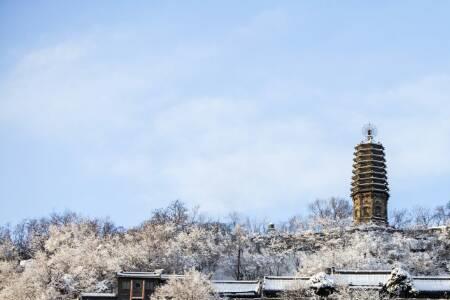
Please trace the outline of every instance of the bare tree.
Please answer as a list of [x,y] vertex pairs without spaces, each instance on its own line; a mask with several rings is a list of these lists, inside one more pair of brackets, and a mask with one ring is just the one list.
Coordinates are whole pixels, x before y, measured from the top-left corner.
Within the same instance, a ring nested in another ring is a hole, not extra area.
[[317,199],[309,205],[310,216],[310,225],[316,230],[322,230],[326,228],[334,228],[338,227],[342,230],[344,227],[350,223],[350,218],[352,214],[352,208],[350,203],[348,200],[340,198],[333,197],[326,200],[324,199]]
[[403,229],[407,228],[411,225],[412,221],[412,219],[411,215],[407,209],[395,209],[389,214],[390,216],[389,224],[393,227],[397,229]]
[[428,228],[432,223],[433,219],[433,215],[430,209],[428,208],[423,207],[419,206],[416,206],[413,210],[413,217],[415,225],[420,228]]
[[189,218],[189,212],[186,206],[183,202],[179,200],[175,200],[175,201],[171,203],[168,207],[160,209],[154,211],[150,223],[157,224],[163,224],[170,223],[174,224],[178,226],[182,226],[187,225]]
[[446,211],[447,219],[447,224],[450,225],[450,201],[448,201],[445,207]]
[[77,213],[69,211],[66,211],[62,213],[52,213],[50,216],[50,220],[49,222],[53,225],[59,225],[57,226],[72,224],[70,223],[75,223],[80,222],[81,218]]
[[246,217],[244,221],[240,224],[247,232],[252,233],[260,234],[266,232],[268,222],[267,218],[261,219]]
[[442,205],[438,206],[435,208],[433,218],[435,223],[439,226],[446,225],[450,224],[450,200],[446,205]]
[[449,215],[447,213],[446,208],[442,205],[440,205],[435,208],[433,216],[433,219],[436,225],[439,226],[447,224],[448,222]]
[[299,215],[298,216],[294,216],[289,219],[287,224],[289,233],[290,232],[300,232],[306,230],[308,227],[308,223],[306,219]]
[[239,224],[238,224],[235,229],[234,236],[235,234],[236,248],[237,253],[236,266],[236,270],[235,277],[238,281],[242,279],[242,261],[244,249],[245,231],[241,228]]
[[349,201],[345,199],[333,197],[329,199],[329,204],[331,208],[331,211],[333,220],[336,220],[345,219],[351,216],[352,216],[352,207]]
[[234,229],[238,224],[241,224],[242,220],[242,215],[235,211],[228,213],[228,218],[230,223],[230,227]]
[[316,200],[311,203],[310,203],[308,207],[310,212],[310,216],[313,218],[326,218],[330,216],[331,215],[331,211],[329,206],[327,200],[321,199],[316,199]]
[[342,198],[332,197],[326,200],[324,199],[317,199],[309,205],[310,215],[314,218],[318,217],[319,218],[328,218],[336,221],[350,217],[352,214],[352,210],[351,205],[349,201]]

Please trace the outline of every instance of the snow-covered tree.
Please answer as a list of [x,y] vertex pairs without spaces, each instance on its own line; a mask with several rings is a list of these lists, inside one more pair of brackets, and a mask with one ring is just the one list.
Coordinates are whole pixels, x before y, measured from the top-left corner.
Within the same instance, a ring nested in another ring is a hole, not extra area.
[[348,286],[337,286],[336,289],[336,293],[333,295],[335,299],[344,300],[379,300],[383,299],[380,295],[379,290],[361,288],[357,289],[352,289]]
[[313,228],[318,229],[325,229],[337,227],[345,227],[351,223],[350,217],[352,216],[352,210],[351,205],[349,201],[341,198],[332,197],[328,199],[317,199],[309,204],[310,218],[310,224]]
[[323,272],[319,272],[311,277],[308,283],[309,284],[309,288],[314,291],[315,294],[322,297],[331,295],[335,290],[335,285],[333,280],[330,276]]
[[383,285],[381,293],[386,295],[390,297],[396,298],[400,297],[405,298],[415,294],[416,293],[411,276],[407,271],[399,267],[397,267],[392,270],[385,284]]
[[184,274],[186,275],[182,278],[178,278],[170,279],[166,284],[161,286],[157,288],[155,292],[151,297],[152,300],[169,300],[167,299],[176,300],[212,300],[217,298],[214,294],[214,291],[210,282],[203,274],[193,269],[191,269]]
[[81,291],[100,292],[110,290],[115,282],[114,276],[117,271],[149,271],[162,268],[168,273],[182,273],[185,269],[193,268],[219,279],[260,279],[265,275],[293,275],[297,272],[303,275],[312,275],[328,267],[355,269],[388,269],[400,262],[413,274],[444,274],[450,272],[450,239],[445,230],[418,229],[414,226],[405,230],[400,230],[370,225],[354,227],[339,226],[335,228],[322,226],[318,232],[307,228],[318,229],[312,219],[299,219],[299,226],[294,219],[291,226],[266,233],[258,221],[246,226],[245,218],[234,215],[230,223],[203,221],[178,203],[171,208],[158,211],[158,217],[152,217],[140,226],[126,230],[117,228],[111,222],[85,218],[69,213],[36,220],[27,220],[14,227],[0,226],[0,299],[74,299]]

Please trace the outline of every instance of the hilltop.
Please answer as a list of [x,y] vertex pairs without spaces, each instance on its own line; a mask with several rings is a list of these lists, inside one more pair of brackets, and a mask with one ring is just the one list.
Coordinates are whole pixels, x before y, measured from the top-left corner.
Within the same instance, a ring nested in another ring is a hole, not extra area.
[[128,230],[115,226],[111,222],[94,219],[83,218],[74,214],[55,215],[47,219],[29,220],[11,231],[4,227],[0,239],[0,299],[11,299],[12,294],[34,299],[47,298],[73,299],[82,291],[101,292],[111,290],[115,283],[115,273],[119,271],[144,271],[164,269],[166,273],[183,273],[186,269],[194,268],[217,279],[260,279],[266,275],[313,274],[328,267],[343,269],[388,269],[399,265],[416,275],[424,274],[444,274],[449,272],[450,242],[448,227],[440,227],[436,229],[393,229],[388,227],[369,225],[354,227],[348,225],[348,218],[335,221],[326,224],[309,219],[310,228],[288,232],[276,228],[259,232],[244,224],[204,221],[197,220],[181,206],[176,210],[166,209],[155,212],[152,218],[137,227]]

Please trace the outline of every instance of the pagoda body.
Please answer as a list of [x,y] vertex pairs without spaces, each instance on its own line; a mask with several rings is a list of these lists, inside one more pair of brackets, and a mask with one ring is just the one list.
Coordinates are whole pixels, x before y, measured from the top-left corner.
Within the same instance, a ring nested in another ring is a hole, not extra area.
[[367,140],[359,144],[355,147],[354,158],[351,194],[353,202],[353,214],[354,224],[373,223],[380,225],[387,225],[387,209],[389,194],[384,148],[382,144],[373,142],[372,129],[367,129]]

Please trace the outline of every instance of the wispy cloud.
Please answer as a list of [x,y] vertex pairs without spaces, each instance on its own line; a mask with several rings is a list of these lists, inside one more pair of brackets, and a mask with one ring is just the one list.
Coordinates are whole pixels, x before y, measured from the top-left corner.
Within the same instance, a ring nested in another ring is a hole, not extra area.
[[[426,177],[440,179],[450,174],[450,164],[447,158],[450,148],[450,75],[445,73],[425,73],[417,78],[397,81],[378,89],[335,89],[326,85],[328,81],[312,84],[305,78],[328,68],[319,66],[289,64],[287,58],[269,56],[272,52],[278,55],[278,46],[265,51],[264,47],[297,31],[288,12],[277,9],[262,11],[243,23],[236,24],[223,35],[223,39],[209,38],[193,41],[171,39],[166,45],[155,38],[143,38],[144,32],[128,32],[104,31],[65,41],[43,49],[33,49],[19,61],[0,84],[0,123],[15,127],[34,137],[77,149],[77,158],[86,176],[112,178],[129,183],[130,201],[143,201],[138,204],[150,210],[176,198],[180,198],[215,214],[224,214],[233,210],[281,215],[305,208],[307,202],[315,198],[336,195],[348,197],[353,147],[362,138],[359,132],[362,124],[371,121],[377,124],[388,155],[389,174],[395,186],[412,187]],[[301,57],[298,61],[305,62],[309,57]]]

